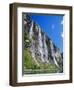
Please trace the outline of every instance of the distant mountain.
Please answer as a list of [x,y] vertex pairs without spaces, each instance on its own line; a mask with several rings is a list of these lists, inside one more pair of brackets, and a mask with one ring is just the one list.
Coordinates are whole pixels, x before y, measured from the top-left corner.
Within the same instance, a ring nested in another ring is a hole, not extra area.
[[[54,65],[59,69],[55,72],[63,72],[63,54],[61,54],[60,50],[55,45],[53,41],[52,43],[52,40],[44,33],[40,27],[35,21],[31,20],[31,19],[30,15],[26,14],[24,14],[24,54],[26,54],[27,51],[27,56],[28,56],[26,59],[26,55],[25,58],[26,61],[24,63],[25,67],[24,65],[25,69],[33,69],[32,65],[29,67],[30,64],[27,65],[27,63],[31,63],[27,61],[27,59],[28,57],[32,58],[28,60],[32,61],[30,60],[32,60],[34,67],[34,69],[38,69],[43,68],[40,66],[44,64],[49,65]],[[29,52],[30,54],[30,55],[28,54]]]

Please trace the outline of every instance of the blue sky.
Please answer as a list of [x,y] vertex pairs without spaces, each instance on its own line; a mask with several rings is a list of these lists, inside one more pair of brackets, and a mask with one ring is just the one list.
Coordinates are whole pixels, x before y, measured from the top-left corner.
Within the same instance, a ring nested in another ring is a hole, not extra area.
[[63,51],[63,36],[62,38],[63,30],[63,22],[62,24],[63,19],[63,15],[50,15],[36,14],[31,14],[31,16],[32,20],[39,24],[42,29],[46,34],[50,39],[51,37],[51,39],[54,43],[60,50],[62,53]]

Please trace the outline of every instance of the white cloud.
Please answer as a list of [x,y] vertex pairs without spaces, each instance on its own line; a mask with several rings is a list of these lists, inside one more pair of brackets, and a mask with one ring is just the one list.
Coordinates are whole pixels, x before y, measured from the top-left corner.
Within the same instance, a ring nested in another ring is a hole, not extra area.
[[55,27],[53,23],[51,27],[53,30]]
[[61,21],[61,25],[63,25],[63,32],[61,33],[61,37],[64,38],[64,22],[65,24],[64,19],[64,15],[63,18]]
[[61,20],[61,25],[63,25],[63,20]]
[[64,33],[62,31],[61,36],[63,39],[64,37]]
[[61,20],[61,25],[64,25],[64,17],[63,15],[63,20]]

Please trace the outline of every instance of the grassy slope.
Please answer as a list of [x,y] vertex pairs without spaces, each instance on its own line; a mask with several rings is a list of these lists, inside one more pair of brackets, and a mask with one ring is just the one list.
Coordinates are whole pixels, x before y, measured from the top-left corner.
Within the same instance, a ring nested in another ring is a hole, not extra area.
[[55,73],[59,70],[56,66],[52,64],[42,63],[39,62],[39,66],[35,63],[33,59],[29,50],[30,49],[25,49],[24,52],[24,63],[25,69],[24,70],[26,74],[27,72],[26,70],[30,70],[28,73],[34,73],[32,74],[39,73]]

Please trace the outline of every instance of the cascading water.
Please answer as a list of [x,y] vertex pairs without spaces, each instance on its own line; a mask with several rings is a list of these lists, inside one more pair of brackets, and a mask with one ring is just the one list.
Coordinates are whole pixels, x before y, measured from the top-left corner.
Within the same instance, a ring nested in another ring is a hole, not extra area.
[[35,57],[34,49],[35,49],[34,43],[32,38],[33,34],[33,24],[34,24],[32,20],[31,25],[29,35],[30,38],[32,43],[31,48],[31,53],[33,58],[37,65],[38,64],[39,65]]
[[44,33],[44,52],[45,60],[48,64],[49,63],[48,58],[48,50],[46,42],[46,37]]
[[33,39],[32,41],[33,31],[33,22],[32,20],[31,25],[29,35],[30,38],[32,43],[31,48],[32,56],[34,59],[35,60],[34,48]]
[[51,51],[51,52],[54,62],[57,67],[59,67],[59,66],[55,58],[54,48],[53,45],[52,41],[50,41]]
[[41,30],[39,26],[39,33],[38,37],[39,43],[39,51],[41,55],[41,59],[43,63],[44,62],[43,53],[43,46],[42,39]]
[[32,39],[33,33],[33,22],[32,20],[31,25],[29,35],[30,39]]

